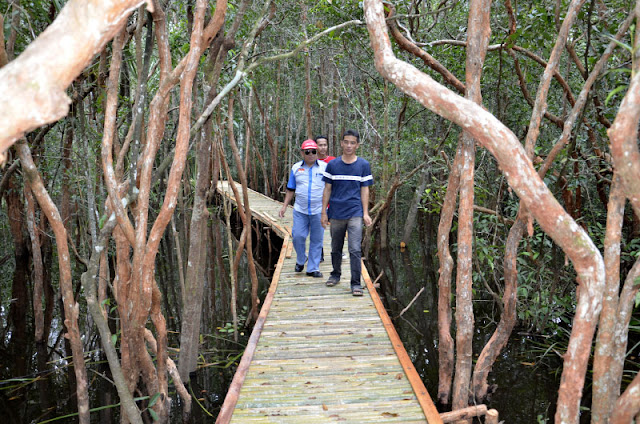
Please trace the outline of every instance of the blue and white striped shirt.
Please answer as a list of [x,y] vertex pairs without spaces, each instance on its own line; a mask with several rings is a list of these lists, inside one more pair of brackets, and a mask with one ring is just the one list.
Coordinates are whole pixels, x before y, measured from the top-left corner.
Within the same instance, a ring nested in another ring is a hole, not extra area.
[[371,171],[369,162],[358,156],[355,162],[348,164],[343,161],[340,156],[328,163],[323,179],[326,183],[332,185],[328,211],[328,217],[335,219],[348,219],[352,217],[363,217],[363,212],[361,194],[361,187],[369,186],[373,184],[373,178]]

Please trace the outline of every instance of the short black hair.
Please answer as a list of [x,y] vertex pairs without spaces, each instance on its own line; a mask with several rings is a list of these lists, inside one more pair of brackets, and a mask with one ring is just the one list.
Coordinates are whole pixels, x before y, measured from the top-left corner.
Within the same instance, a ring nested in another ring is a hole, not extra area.
[[315,137],[314,141],[316,141],[316,144],[319,139],[323,139],[327,140],[328,143],[328,137],[324,135],[319,135]]
[[345,136],[353,136],[355,137],[357,142],[359,143],[359,138],[360,138],[359,134],[356,130],[350,129],[348,129],[344,131],[342,138],[344,139]]

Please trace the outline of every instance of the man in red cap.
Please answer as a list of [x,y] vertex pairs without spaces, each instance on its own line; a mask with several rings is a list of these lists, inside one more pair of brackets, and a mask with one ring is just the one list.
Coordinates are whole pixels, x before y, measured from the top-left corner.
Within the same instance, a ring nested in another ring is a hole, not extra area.
[[[318,147],[315,141],[309,139],[303,142],[301,148],[303,160],[293,165],[290,174],[283,206],[279,212],[279,217],[284,217],[285,212],[295,193],[292,236],[294,248],[296,252],[296,259],[295,272],[302,272],[304,265],[308,260],[306,274],[316,278],[322,278],[323,276],[319,269],[324,233],[324,229],[321,223],[322,201],[324,187],[323,174],[326,168],[326,163],[317,159]],[[306,238],[310,238],[308,256],[306,252]]]

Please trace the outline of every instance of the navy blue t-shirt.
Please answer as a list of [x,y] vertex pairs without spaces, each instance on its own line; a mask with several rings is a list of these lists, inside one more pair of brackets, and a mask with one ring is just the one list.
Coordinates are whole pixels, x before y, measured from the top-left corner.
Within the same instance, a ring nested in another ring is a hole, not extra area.
[[327,164],[323,179],[326,183],[331,184],[331,193],[329,201],[328,216],[331,219],[348,219],[352,217],[363,217],[363,211],[360,193],[360,188],[374,184],[369,162],[361,157],[357,157],[356,161],[350,164],[345,163],[342,159],[342,157],[338,157]]

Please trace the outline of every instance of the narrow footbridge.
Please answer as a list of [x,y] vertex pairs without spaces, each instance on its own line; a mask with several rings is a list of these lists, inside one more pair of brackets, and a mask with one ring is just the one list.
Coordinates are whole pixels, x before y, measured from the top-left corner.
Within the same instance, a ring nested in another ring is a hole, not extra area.
[[[443,422],[401,342],[364,266],[363,279],[366,284],[363,298],[350,295],[348,258],[344,263],[342,281],[335,287],[326,287],[325,282],[330,272],[330,235],[326,231],[324,241],[325,260],[319,267],[325,278],[314,278],[294,272],[295,256],[290,238],[292,223],[291,207],[282,220],[277,214],[283,204],[250,190],[249,203],[254,217],[275,230],[284,240],[276,269],[261,311],[216,423],[297,423],[306,424],[336,422],[355,423],[437,423]],[[228,182],[221,182],[218,187],[220,193],[236,202]],[[242,187],[236,183],[237,190],[242,194]]]

